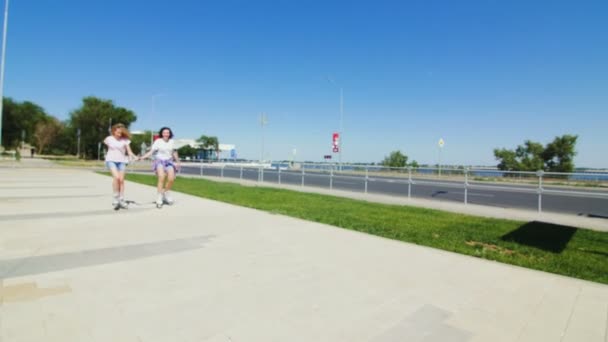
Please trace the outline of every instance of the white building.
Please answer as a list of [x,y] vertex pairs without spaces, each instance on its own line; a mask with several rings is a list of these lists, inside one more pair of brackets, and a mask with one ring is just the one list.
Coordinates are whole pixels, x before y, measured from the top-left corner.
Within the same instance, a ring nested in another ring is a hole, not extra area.
[[[207,149],[198,154],[197,158],[200,159],[235,159],[238,157],[236,153],[236,146],[233,144],[225,144],[219,143],[219,158],[216,155],[216,151],[212,148]],[[174,139],[175,148],[178,149],[185,146],[189,146],[196,149],[201,149],[201,144],[194,139]]]

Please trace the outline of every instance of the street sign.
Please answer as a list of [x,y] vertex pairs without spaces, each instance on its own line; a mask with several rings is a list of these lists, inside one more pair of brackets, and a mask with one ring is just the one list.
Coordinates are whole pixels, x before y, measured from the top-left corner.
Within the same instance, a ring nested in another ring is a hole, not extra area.
[[324,159],[332,159],[332,156],[330,155],[324,155]]
[[332,150],[334,153],[338,153],[339,151],[339,133],[336,132],[332,134]]

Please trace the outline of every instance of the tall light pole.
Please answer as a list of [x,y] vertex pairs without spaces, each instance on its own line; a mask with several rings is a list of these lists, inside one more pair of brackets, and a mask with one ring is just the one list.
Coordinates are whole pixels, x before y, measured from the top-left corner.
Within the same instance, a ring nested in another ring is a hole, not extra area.
[[261,147],[260,164],[262,164],[264,160],[264,126],[268,123],[268,119],[266,114],[265,113],[261,113],[259,120],[261,127]]
[[440,138],[439,143],[438,141],[439,153],[438,168],[438,172],[439,178],[441,175],[441,152],[443,148],[445,143],[444,142],[443,138]]
[[160,94],[156,94],[151,97],[152,101],[152,116],[155,117],[156,111],[156,100],[159,96],[160,97],[165,95],[162,93],[158,93]]
[[263,182],[263,178],[264,172],[263,174],[264,167],[263,163],[264,159],[264,127],[267,123],[268,121],[267,116],[265,113],[261,113],[259,120],[261,127],[261,145],[260,164],[260,168],[258,174],[258,181]]
[[[162,93],[158,93],[160,94],[156,94],[151,97],[152,101],[152,118],[153,120],[156,116],[156,98],[166,95]],[[151,147],[154,141],[154,132],[152,128],[150,131],[151,134],[151,138],[150,145]],[[150,124],[152,127],[152,122]]]
[[9,5],[9,0],[5,0],[5,6],[4,21],[3,30],[2,49],[0,67],[0,148],[2,145],[2,122],[3,114],[2,116],[3,110],[3,87],[4,79],[5,59],[7,32],[8,11]]
[[339,132],[339,142],[338,146],[339,162],[339,170],[343,169],[342,168],[342,161],[343,139],[343,126],[344,108],[343,91],[343,87],[337,85],[335,81],[331,78],[328,77],[328,81],[335,86],[339,88],[340,92],[340,109]]
[[77,159],[80,159],[80,148],[81,134],[81,130],[79,127],[77,130]]

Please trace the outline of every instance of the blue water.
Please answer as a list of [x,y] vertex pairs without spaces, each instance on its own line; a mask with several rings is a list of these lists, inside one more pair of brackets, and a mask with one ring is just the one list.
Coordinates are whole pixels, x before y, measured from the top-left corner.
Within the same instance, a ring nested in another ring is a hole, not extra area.
[[[568,177],[569,180],[584,181],[608,181],[608,174],[603,173],[591,174],[577,173],[579,174],[572,175]],[[481,170],[471,170],[471,176],[484,177],[505,177],[507,173],[499,171]],[[333,167],[337,169],[337,165],[333,164],[304,164],[305,169],[322,170],[328,170]],[[341,170],[348,171],[361,170],[361,171],[365,170],[366,166],[362,165],[343,165]],[[279,163],[275,162],[270,165],[274,168],[288,169],[291,164],[287,162],[281,162]],[[420,168],[416,170],[417,173],[422,174],[433,174],[437,173],[437,169]],[[367,168],[370,172],[381,171],[385,168],[381,166],[367,166]],[[443,172],[449,173],[455,170],[447,169]],[[522,177],[536,177],[533,175],[527,174]],[[514,174],[515,178],[520,175]]]
[[598,181],[608,181],[608,175],[602,174],[591,175],[577,174],[578,175],[573,175],[569,177],[569,179],[574,180],[579,180]]

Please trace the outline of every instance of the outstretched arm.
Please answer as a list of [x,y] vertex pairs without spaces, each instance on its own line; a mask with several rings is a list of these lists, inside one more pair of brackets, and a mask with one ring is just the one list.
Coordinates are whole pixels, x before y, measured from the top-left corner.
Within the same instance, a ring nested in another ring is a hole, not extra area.
[[140,157],[140,159],[145,159],[151,156],[154,152],[153,148],[152,150],[151,148],[149,151]]
[[138,159],[139,157],[135,155],[132,151],[130,147],[130,145],[126,145],[127,151],[129,156],[133,159]]

